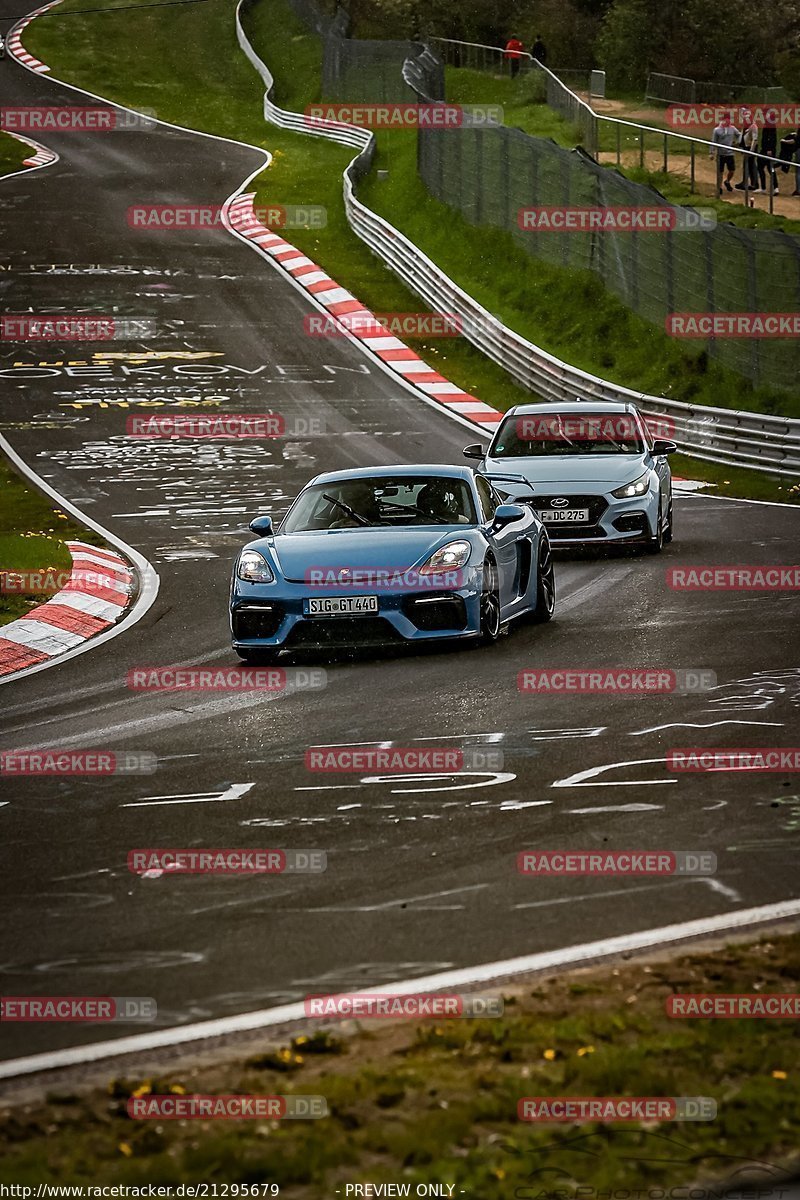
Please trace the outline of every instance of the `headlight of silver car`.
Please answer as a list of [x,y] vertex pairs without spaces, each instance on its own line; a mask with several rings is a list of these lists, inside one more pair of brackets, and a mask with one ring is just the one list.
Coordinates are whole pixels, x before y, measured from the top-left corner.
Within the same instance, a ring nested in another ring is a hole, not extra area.
[[469,559],[471,548],[470,543],[465,541],[453,541],[439,548],[419,570],[420,575],[431,574],[437,574],[463,567]]
[[261,554],[252,550],[244,550],[240,556],[236,571],[238,579],[259,583],[269,583],[274,582],[274,575],[269,565]]
[[611,495],[619,499],[629,498],[646,494],[649,488],[649,472],[646,472],[633,481],[611,492]]

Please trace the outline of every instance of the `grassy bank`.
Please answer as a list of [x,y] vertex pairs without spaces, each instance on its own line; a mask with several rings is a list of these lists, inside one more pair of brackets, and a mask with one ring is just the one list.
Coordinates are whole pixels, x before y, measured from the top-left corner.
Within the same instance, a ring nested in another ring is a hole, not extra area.
[[[200,6],[69,16],[72,37],[66,42],[57,15],[43,15],[27,31],[31,49],[72,81],[136,107],[152,107],[161,118],[270,147],[275,155],[272,167],[257,181],[260,202],[324,204],[329,214],[325,230],[292,230],[291,239],[375,311],[417,312],[421,304],[348,229],[341,203],[341,173],[350,157],[348,150],[265,126],[261,117],[261,82],[237,47],[230,8],[212,0]],[[363,197],[406,232],[488,308],[539,345],[577,365],[642,391],[662,391],[676,398],[730,406],[775,409],[785,402],[785,396],[749,390],[740,378],[678,347],[607,294],[593,275],[551,269],[522,257],[510,235],[491,230],[481,231],[481,252],[476,255],[476,230],[426,194],[414,170],[415,134],[381,134],[380,156],[390,175],[385,182],[374,177],[363,186]],[[259,5],[247,24],[254,43],[275,74],[277,100],[288,108],[302,109],[312,98],[319,69],[319,45],[277,0]],[[460,339],[411,342],[415,349],[461,387],[500,409],[530,398],[508,375]],[[80,7],[79,0],[65,0],[70,7]]]
[[[75,523],[68,515],[53,507],[50,501],[31,487],[0,458],[0,494],[3,500],[0,510],[0,571],[11,573],[35,572],[39,573],[58,572],[70,569],[72,559],[65,541],[78,540],[102,546],[104,542],[95,533]],[[0,625],[23,616],[32,608],[52,598],[52,593],[35,592],[19,593],[0,588]]]
[[[497,104],[503,108],[504,123],[537,137],[550,138],[569,150],[582,142],[578,128],[562,118],[545,104],[543,82],[538,76],[521,76],[516,80],[476,70],[448,67],[446,75],[446,93],[449,100],[464,104]],[[681,175],[629,166],[617,167],[609,162],[609,168],[616,170],[632,181],[653,187],[672,203],[713,209],[719,220],[742,228],[779,229],[796,235],[800,234],[800,203],[797,218],[767,212],[694,191]],[[600,121],[600,153],[615,154],[617,146],[615,126]],[[620,134],[620,151],[623,156],[632,152],[639,153],[639,133],[622,130]],[[663,154],[663,138],[659,133],[645,134],[644,147],[646,155]],[[689,157],[689,143],[674,141],[670,147],[670,156]],[[655,125],[665,130],[669,128],[665,117],[649,116],[642,123]],[[624,110],[612,114],[623,119],[636,120],[635,105],[630,113]],[[785,189],[793,175],[780,175],[779,179]],[[702,146],[697,159],[704,161]]]
[[[388,178],[380,180],[375,170],[360,186],[359,197],[403,231],[455,280],[489,311],[501,315],[506,324],[547,351],[584,370],[636,390],[692,403],[800,415],[800,397],[770,387],[754,388],[734,372],[710,360],[700,347],[687,348],[640,318],[608,292],[592,272],[562,269],[529,259],[509,232],[484,227],[478,232],[459,213],[431,198],[416,171],[416,134],[410,130],[380,133],[377,166],[388,171]],[[254,44],[275,75],[277,101],[287,108],[301,110],[309,100],[309,84],[300,61],[295,69],[292,48],[303,40],[303,30],[279,0],[262,0],[247,26]],[[536,101],[531,78],[515,83],[488,78],[489,82],[516,89],[505,119],[513,124],[523,111],[536,111],[540,134],[574,145],[572,127]],[[360,250],[349,251],[352,236],[344,226],[324,264],[373,308]],[[450,72],[470,78],[456,97],[462,103],[502,103],[502,93],[480,90],[487,77],[477,72]],[[478,380],[457,378],[459,355],[433,347],[428,353],[438,365],[446,356],[448,372],[471,391],[479,388]],[[502,409],[508,406],[506,387],[488,393],[485,385],[480,397]],[[269,200],[272,176],[260,188],[260,199]]]
[[[343,1196],[346,1182],[411,1184],[448,1183],[459,1194],[485,1200],[574,1195],[576,1188],[636,1188],[777,1180],[782,1170],[800,1167],[796,1124],[800,1103],[796,1021],[731,1019],[677,1020],[666,1016],[665,999],[673,992],[785,992],[800,970],[800,937],[795,934],[727,948],[716,953],[685,953],[677,959],[599,968],[536,981],[503,994],[505,1015],[488,1020],[381,1022],[327,1030],[277,1045],[265,1039],[247,1058],[155,1077],[106,1078],[103,1086],[79,1093],[55,1082],[45,1102],[14,1108],[0,1101],[0,1182],[35,1183],[172,1184],[202,1180],[210,1184],[276,1184],[289,1200]],[[540,1125],[519,1122],[516,1103],[525,1096],[709,1096],[719,1105],[714,1121]],[[163,1121],[129,1119],[125,1102],[133,1094],[312,1094],[325,1096],[330,1115],[317,1121]]]
[[583,370],[636,391],[696,404],[800,415],[800,397],[770,388],[752,388],[738,375],[710,359],[700,345],[690,350],[635,314],[612,295],[592,272],[561,269],[529,258],[510,232],[484,227],[479,231],[447,206],[432,200],[416,172],[414,134],[392,133],[381,139],[377,166],[388,169],[389,177],[381,181],[374,172],[361,186],[359,195],[368,205],[394,223],[490,312],[500,314],[507,325],[555,356]]
[[20,170],[25,159],[33,153],[32,149],[5,133],[0,132],[0,177],[7,174]]

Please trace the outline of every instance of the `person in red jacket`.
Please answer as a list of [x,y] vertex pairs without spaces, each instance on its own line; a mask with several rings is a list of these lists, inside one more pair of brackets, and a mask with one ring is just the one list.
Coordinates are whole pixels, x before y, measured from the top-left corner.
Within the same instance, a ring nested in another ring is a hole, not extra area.
[[504,55],[510,66],[511,78],[517,77],[520,68],[520,64],[524,51],[524,45],[517,36],[512,35],[507,42],[505,49]]

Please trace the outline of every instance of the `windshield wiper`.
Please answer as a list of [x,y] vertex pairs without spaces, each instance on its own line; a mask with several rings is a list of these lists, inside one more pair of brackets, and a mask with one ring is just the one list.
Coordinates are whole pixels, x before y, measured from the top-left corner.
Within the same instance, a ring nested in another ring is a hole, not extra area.
[[343,510],[348,515],[363,525],[370,526],[374,523],[361,514],[357,512],[344,502],[323,492],[323,498]]
[[391,507],[396,510],[405,511],[411,511],[419,515],[438,523],[447,524],[456,524],[456,521],[452,522],[447,519],[425,511],[413,504],[409,504],[387,503],[387,507]]

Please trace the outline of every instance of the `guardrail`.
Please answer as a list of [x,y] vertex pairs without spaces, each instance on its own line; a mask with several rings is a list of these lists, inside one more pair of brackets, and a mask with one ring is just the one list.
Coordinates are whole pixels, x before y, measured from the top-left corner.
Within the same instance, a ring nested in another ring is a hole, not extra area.
[[266,85],[264,109],[266,119],[281,128],[323,137],[360,150],[343,174],[345,211],[351,228],[432,310],[461,316],[468,340],[524,386],[547,401],[564,401],[580,396],[589,399],[636,403],[646,415],[671,417],[675,430],[674,439],[685,453],[706,461],[752,468],[789,477],[800,473],[800,420],[727,409],[698,406],[638,392],[604,380],[564,363],[505,326],[446,275],[432,260],[390,223],[363,204],[356,195],[356,184],[370,168],[376,148],[372,132],[338,122],[311,123],[301,114],[285,111],[272,102],[273,77],[250,43],[241,25],[241,10],[251,0],[238,0],[236,11],[237,38],[242,49]]

